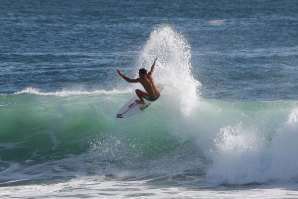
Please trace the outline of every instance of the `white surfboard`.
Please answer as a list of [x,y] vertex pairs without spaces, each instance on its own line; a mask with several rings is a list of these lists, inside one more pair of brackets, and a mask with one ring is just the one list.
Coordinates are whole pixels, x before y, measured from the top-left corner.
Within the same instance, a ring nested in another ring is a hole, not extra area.
[[128,101],[118,112],[116,116],[118,118],[125,118],[130,117],[138,113],[143,111],[144,109],[148,108],[151,103],[145,100],[145,104],[139,104],[135,102],[135,101],[139,99],[138,97],[134,97]]

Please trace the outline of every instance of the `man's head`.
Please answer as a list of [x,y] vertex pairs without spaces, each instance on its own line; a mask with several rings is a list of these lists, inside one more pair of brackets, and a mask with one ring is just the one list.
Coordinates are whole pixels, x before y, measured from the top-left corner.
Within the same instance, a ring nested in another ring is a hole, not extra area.
[[147,74],[147,70],[145,68],[141,68],[140,70],[139,68],[139,75],[141,78],[145,76]]

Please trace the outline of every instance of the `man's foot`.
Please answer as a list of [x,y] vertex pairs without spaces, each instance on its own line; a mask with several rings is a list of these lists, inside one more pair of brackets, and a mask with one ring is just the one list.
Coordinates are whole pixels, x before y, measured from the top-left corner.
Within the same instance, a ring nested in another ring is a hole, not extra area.
[[144,101],[140,100],[136,100],[134,101],[138,104],[144,105],[146,103]]

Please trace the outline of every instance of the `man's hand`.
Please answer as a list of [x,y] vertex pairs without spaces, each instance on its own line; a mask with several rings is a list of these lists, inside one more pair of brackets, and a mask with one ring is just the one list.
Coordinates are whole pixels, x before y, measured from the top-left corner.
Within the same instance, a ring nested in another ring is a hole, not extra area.
[[125,80],[128,82],[133,83],[139,83],[139,81],[140,83],[139,78],[135,79],[131,79],[122,74],[120,70],[118,69],[117,68],[117,73]]

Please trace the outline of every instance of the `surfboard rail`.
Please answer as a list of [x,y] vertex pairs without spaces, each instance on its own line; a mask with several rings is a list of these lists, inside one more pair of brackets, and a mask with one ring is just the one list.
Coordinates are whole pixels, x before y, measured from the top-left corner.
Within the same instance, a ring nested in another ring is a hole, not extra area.
[[136,103],[137,97],[133,97],[119,110],[116,116],[118,118],[123,118],[130,117],[137,114],[142,111],[149,107],[149,105],[152,103],[145,101],[145,104],[140,104]]

